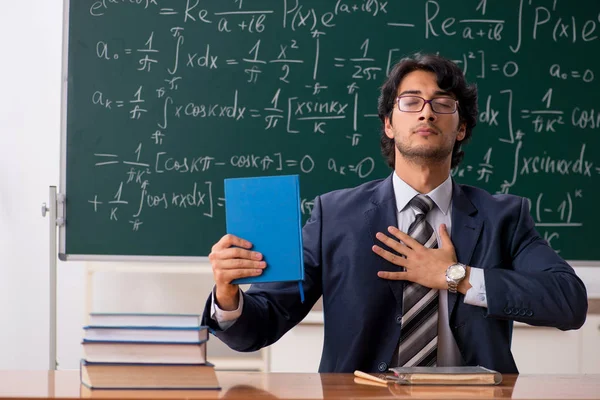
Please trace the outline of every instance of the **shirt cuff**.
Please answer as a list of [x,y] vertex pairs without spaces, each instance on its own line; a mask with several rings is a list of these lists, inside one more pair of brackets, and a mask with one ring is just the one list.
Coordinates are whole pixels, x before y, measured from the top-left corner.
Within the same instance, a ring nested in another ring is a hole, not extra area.
[[233,325],[241,315],[243,306],[243,297],[241,289],[239,289],[239,304],[237,309],[232,311],[226,311],[219,308],[215,300],[215,288],[213,288],[211,295],[211,318],[216,321],[220,329],[224,331]]
[[471,305],[487,308],[487,300],[485,282],[484,277],[484,273],[483,269],[471,267],[470,272],[469,282],[472,287],[467,291],[465,296],[464,303]]

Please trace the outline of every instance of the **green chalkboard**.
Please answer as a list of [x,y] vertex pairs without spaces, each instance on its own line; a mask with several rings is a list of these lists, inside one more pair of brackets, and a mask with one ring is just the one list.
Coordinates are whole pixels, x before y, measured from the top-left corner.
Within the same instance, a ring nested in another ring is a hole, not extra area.
[[415,52],[436,52],[457,62],[470,82],[478,84],[480,116],[462,165],[452,172],[459,182],[480,186],[492,193],[511,193],[528,197],[538,230],[564,258],[571,260],[599,260],[600,246],[593,246],[595,228],[600,222],[600,214],[595,211],[600,169],[597,150],[600,146],[600,2],[594,1],[511,0],[503,1],[255,0],[70,0],[65,7],[65,83],[62,184],[66,205],[60,252],[67,257],[108,256],[205,256],[225,231],[223,180],[230,177],[299,174],[303,213],[306,221],[315,195],[387,176],[390,172],[379,153],[380,124],[376,106],[379,89],[391,64]]

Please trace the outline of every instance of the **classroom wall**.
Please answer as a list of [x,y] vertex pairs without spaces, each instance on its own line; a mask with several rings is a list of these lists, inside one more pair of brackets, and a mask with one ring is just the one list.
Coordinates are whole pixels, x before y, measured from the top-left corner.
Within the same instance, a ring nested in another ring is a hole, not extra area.
[[[48,201],[48,186],[59,184],[60,109],[63,7],[62,0],[41,0],[15,1],[1,0],[0,20],[0,128],[3,152],[0,159],[0,302],[2,321],[0,332],[0,369],[46,369],[48,365],[48,328],[49,324],[48,289],[48,219],[41,216],[41,204]],[[84,316],[85,295],[84,286],[84,262],[58,263],[58,350],[59,368],[77,368],[80,356],[80,339]],[[111,299],[96,299],[96,304],[124,304],[132,309],[167,304],[173,288],[164,288],[164,278],[144,278],[137,287],[141,290],[137,293],[113,291],[106,295]],[[204,288],[195,290],[180,277],[169,281],[171,286],[182,280],[188,303],[181,310],[200,310],[205,297]],[[600,267],[577,269],[592,292],[600,294]],[[117,287],[126,279],[131,283],[131,276],[123,277],[117,275],[103,278],[100,282],[104,287]]]
[[[0,300],[2,320],[0,332],[0,369],[44,369],[48,368],[49,330],[48,282],[49,248],[48,219],[41,216],[41,204],[48,201],[49,185],[58,185],[59,172],[60,111],[62,27],[62,0],[6,1],[2,0],[0,18],[0,125],[3,152],[0,161]],[[80,307],[82,271],[81,264],[70,264],[62,269],[59,280],[60,322],[63,327],[68,325],[67,321],[81,315]],[[62,329],[61,336],[62,341],[73,339],[72,334]]]
[[0,14],[0,75],[2,89],[0,93],[0,121],[3,155],[0,159],[0,253],[1,257],[0,280],[0,300],[3,322],[0,331],[0,368],[42,368],[47,362],[47,348],[48,312],[46,307],[48,290],[48,261],[47,222],[40,215],[41,204],[47,197],[48,185],[58,180],[58,143],[60,102],[57,96],[60,90],[60,16],[59,1],[39,1],[32,2],[15,2],[3,1]]

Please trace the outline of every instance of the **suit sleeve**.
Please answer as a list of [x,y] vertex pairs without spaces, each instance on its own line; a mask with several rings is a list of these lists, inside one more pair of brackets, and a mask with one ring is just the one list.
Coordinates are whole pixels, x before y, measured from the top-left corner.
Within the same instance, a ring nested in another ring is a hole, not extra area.
[[224,331],[220,329],[217,323],[211,317],[211,297],[208,298],[203,315],[203,324],[209,326],[214,334],[231,348],[237,351],[256,351],[275,342],[304,318],[322,294],[321,257],[321,238],[322,230],[320,197],[316,197],[310,218],[303,228],[304,276],[303,284],[305,293],[305,303],[300,302],[298,282],[285,282],[253,284],[246,292],[242,292],[243,300],[243,306],[241,314],[234,324]]
[[577,329],[584,324],[587,312],[587,295],[585,286],[572,269],[538,234],[525,199],[521,199],[519,217],[511,227],[514,233],[509,243],[511,265],[503,268],[491,268],[485,270],[485,283],[488,305],[487,316],[504,319],[510,319],[534,325],[555,327],[562,330]]

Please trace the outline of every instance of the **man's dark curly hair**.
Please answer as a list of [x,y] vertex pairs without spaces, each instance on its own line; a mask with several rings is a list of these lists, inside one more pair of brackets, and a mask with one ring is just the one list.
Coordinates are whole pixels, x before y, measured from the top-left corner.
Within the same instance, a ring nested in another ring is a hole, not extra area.
[[472,134],[472,130],[476,124],[478,115],[477,96],[477,87],[473,84],[467,84],[462,71],[455,63],[440,56],[432,54],[417,54],[412,58],[404,58],[394,66],[381,88],[381,92],[378,101],[378,114],[383,126],[380,141],[382,153],[392,170],[395,164],[395,146],[394,139],[386,136],[385,131],[385,117],[389,118],[391,123],[393,109],[396,105],[397,91],[403,78],[411,72],[418,70],[433,72],[437,77],[437,84],[442,90],[452,93],[458,101],[459,124],[466,123],[465,138],[461,141],[456,141],[453,148],[452,155],[451,168],[457,167],[465,155],[461,148],[463,144],[467,143]]

